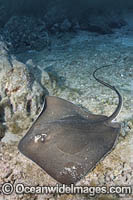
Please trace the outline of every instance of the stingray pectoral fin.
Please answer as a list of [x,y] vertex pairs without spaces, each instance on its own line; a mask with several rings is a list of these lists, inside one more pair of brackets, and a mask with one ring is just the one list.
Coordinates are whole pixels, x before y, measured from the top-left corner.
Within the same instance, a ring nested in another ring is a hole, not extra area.
[[45,131],[41,132],[39,138],[37,132],[36,135],[33,128],[20,142],[19,145],[19,150],[25,155],[37,164],[50,175],[59,182],[67,184],[75,183],[88,173],[91,169],[95,167],[98,162],[109,152],[110,152],[116,140],[118,133],[118,129],[112,127],[108,124],[101,123],[91,124],[82,118],[77,118],[77,120],[72,120],[72,116],[66,120],[55,121],[50,123],[44,124],[44,130]]
[[57,120],[70,116],[81,115],[85,117],[87,117],[89,114],[90,113],[83,110],[79,107],[70,102],[58,97],[50,96],[46,96],[44,112],[41,113],[44,113],[40,115],[39,118],[40,123],[51,121]]

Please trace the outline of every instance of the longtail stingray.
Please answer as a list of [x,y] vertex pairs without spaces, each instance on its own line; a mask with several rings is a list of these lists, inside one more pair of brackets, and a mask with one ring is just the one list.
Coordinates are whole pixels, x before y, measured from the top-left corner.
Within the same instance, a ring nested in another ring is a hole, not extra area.
[[83,109],[66,100],[53,96],[46,96],[44,108],[39,116],[32,126],[21,140],[18,146],[20,152],[33,161],[38,165],[45,171],[55,179],[59,182],[68,185],[73,183],[74,184],[87,174],[91,170],[96,166],[98,162],[102,159],[113,149],[115,145],[121,129],[120,123],[112,122],[112,121],[118,114],[122,106],[122,98],[120,94],[116,88],[101,80],[97,78],[95,74],[97,70],[108,66],[103,66],[94,70],[93,76],[97,81],[116,92],[119,98],[119,102],[113,114],[108,117],[104,115],[91,114]]

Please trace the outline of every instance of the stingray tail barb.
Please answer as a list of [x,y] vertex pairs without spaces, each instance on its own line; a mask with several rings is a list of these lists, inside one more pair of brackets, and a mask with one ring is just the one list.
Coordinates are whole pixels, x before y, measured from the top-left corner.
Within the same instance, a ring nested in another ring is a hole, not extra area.
[[97,71],[105,67],[108,67],[112,65],[106,65],[101,67],[100,67],[96,69],[93,73],[93,77],[96,78],[94,79],[103,85],[111,89],[116,92],[116,93],[118,96],[119,101],[117,106],[115,110],[107,119],[107,121],[112,121],[115,117],[116,119],[116,117],[119,113],[121,109],[122,105],[122,101],[123,103],[122,98],[122,97],[118,90],[114,87],[116,86],[113,86],[97,78],[95,74],[96,74]]

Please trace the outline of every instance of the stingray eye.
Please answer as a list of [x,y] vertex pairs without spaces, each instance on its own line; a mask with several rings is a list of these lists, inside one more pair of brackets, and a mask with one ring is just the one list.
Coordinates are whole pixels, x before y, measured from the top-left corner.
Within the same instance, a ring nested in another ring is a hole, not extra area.
[[48,134],[41,134],[41,140],[40,138],[41,142],[45,142],[47,135]]
[[35,144],[36,143],[41,142],[45,142],[45,140],[47,136],[47,134],[39,134],[35,136],[34,139]]

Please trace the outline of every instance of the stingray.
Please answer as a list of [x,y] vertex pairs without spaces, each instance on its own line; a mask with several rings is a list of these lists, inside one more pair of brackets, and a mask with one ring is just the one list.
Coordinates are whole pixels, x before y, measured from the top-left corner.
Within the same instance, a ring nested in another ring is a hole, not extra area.
[[32,126],[21,140],[18,146],[20,152],[33,161],[56,180],[60,183],[69,185],[74,184],[78,181],[94,168],[98,164],[100,160],[104,158],[114,147],[118,138],[121,127],[119,123],[111,121],[118,115],[122,106],[122,98],[120,94],[116,88],[101,80],[97,78],[95,74],[97,70],[108,66],[103,66],[96,69],[93,74],[94,78],[99,82],[117,93],[119,100],[118,104],[115,110],[112,115],[108,116],[102,115],[91,114],[83,109],[64,99],[53,96],[46,96],[44,108],[39,116]]

